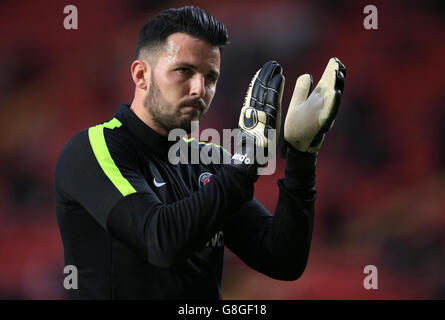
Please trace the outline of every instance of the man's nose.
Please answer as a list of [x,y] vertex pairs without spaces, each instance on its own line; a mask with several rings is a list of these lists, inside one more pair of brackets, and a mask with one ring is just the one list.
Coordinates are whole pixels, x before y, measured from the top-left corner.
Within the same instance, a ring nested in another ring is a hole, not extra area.
[[202,75],[196,74],[191,80],[190,91],[190,95],[194,97],[201,98],[205,96],[206,92],[205,83],[205,79]]

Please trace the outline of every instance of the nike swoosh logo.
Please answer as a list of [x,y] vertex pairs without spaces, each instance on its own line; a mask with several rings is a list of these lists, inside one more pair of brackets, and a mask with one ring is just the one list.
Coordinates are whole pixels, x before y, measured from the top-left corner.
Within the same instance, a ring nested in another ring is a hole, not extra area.
[[160,187],[166,184],[166,182],[160,182],[160,183],[156,181],[156,178],[153,178],[153,182],[156,187]]

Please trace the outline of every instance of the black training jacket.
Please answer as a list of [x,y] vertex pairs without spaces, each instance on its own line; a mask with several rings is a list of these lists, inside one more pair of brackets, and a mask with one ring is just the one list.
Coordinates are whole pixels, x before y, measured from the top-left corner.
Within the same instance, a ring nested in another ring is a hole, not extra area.
[[[158,134],[140,120],[127,105],[122,105],[114,117],[109,121],[78,133],[67,143],[60,155],[55,172],[54,193],[57,219],[64,248],[65,265],[75,265],[78,272],[78,289],[68,289],[70,299],[222,299],[221,283],[224,245],[254,269],[276,279],[295,280],[303,273],[307,262],[312,234],[315,193],[315,155],[288,149],[285,178],[278,181],[279,197],[274,215],[268,212],[253,196],[253,184],[243,172],[232,165],[205,164],[171,164],[168,159],[168,152],[173,143]],[[208,152],[227,152],[217,146],[183,138],[179,143],[184,143],[190,152],[209,148]]]

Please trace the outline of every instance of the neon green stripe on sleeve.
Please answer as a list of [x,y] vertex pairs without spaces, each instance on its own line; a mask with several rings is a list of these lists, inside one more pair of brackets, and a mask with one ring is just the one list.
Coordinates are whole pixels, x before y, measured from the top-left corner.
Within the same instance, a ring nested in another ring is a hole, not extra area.
[[[201,142],[201,141],[197,143],[200,145],[212,145],[221,149],[226,152],[230,155],[232,154],[223,147],[223,146],[215,144],[216,143],[209,142],[211,143]],[[188,138],[183,137],[183,140],[188,143],[192,143],[190,142],[197,140],[194,138]]]
[[100,166],[105,174],[113,184],[121,193],[124,196],[137,192],[136,191],[127,179],[122,174],[112,158],[105,141],[104,132],[104,128],[113,129],[122,125],[122,123],[118,119],[114,118],[113,119],[103,124],[89,128],[88,133],[91,146],[95,156]]

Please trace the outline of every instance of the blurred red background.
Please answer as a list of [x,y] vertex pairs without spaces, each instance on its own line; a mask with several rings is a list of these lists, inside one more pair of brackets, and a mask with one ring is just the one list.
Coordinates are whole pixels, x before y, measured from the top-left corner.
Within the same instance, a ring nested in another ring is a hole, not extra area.
[[[344,97],[334,128],[327,136],[318,158],[316,217],[311,253],[306,271],[297,282],[283,282],[270,279],[248,268],[235,256],[226,250],[223,280],[224,299],[445,299],[445,232],[445,174],[445,127],[444,58],[445,54],[444,28],[445,4],[441,1],[241,1],[105,1],[19,1],[5,0],[0,3],[0,230],[0,299],[65,299],[63,284],[63,249],[57,226],[52,196],[53,173],[59,152],[71,136],[81,130],[111,118],[121,103],[131,103],[134,88],[129,70],[134,54],[137,35],[144,22],[162,9],[187,5],[199,6],[225,24],[228,29],[231,44],[223,51],[220,81],[212,107],[199,128],[232,128],[236,126],[242,100],[251,77],[266,60],[275,59],[283,65],[286,79],[283,107],[285,113],[296,78],[302,73],[311,73],[317,82],[330,57],[337,56],[346,65],[348,72]],[[261,177],[255,187],[255,196],[272,212],[277,196],[276,180],[283,175],[283,161],[279,159],[276,175]],[[79,17],[79,30],[65,30],[63,8],[69,4],[77,6]],[[365,30],[363,9],[369,3],[378,8],[378,30]],[[378,270],[378,290],[366,290],[363,286],[365,265],[375,265]]]

